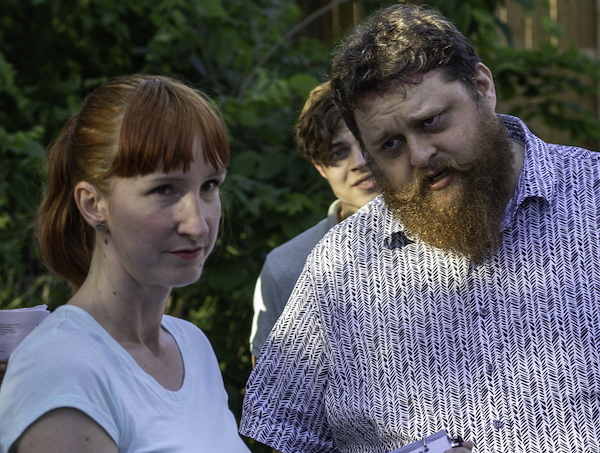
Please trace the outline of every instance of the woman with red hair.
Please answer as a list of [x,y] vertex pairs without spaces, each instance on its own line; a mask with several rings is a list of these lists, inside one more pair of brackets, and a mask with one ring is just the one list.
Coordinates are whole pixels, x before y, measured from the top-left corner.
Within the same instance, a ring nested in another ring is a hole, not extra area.
[[123,77],[100,86],[87,97],[80,111],[69,120],[49,152],[47,191],[38,215],[39,242],[44,261],[51,270],[71,283],[74,290],[71,300],[58,308],[24,340],[11,357],[0,393],[0,451],[31,452],[98,452],[249,451],[237,433],[237,424],[227,405],[227,397],[216,358],[206,336],[193,324],[163,314],[172,288],[196,282],[216,240],[221,213],[219,188],[225,177],[229,156],[228,134],[220,116],[200,92],[165,76],[138,76]]

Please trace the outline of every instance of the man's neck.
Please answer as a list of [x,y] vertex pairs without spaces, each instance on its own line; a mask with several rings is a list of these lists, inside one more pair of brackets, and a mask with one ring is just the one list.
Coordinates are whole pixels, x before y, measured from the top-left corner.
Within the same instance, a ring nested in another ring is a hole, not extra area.
[[344,220],[352,215],[358,211],[358,208],[354,206],[349,205],[342,202],[338,210],[337,215],[338,223]]

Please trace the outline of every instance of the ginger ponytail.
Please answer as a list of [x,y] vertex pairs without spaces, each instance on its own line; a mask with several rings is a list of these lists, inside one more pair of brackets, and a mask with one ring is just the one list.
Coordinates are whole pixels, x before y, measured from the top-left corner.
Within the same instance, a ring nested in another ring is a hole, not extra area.
[[49,269],[68,281],[76,289],[80,287],[87,275],[89,268],[94,244],[95,232],[85,221],[81,215],[75,202],[73,191],[78,175],[77,164],[72,157],[71,148],[73,144],[73,129],[77,119],[75,115],[64,127],[48,154],[48,170],[46,194],[38,212],[37,223],[38,239],[43,259]]

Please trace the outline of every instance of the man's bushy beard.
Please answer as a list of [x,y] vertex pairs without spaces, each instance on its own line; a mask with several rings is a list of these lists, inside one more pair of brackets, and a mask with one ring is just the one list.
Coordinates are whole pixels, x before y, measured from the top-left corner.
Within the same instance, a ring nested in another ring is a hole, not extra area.
[[385,201],[400,222],[411,235],[432,246],[469,257],[476,263],[480,263],[494,251],[501,241],[500,227],[506,206],[512,194],[512,189],[515,176],[514,157],[511,147],[511,142],[500,119],[486,106],[479,105],[478,135],[474,148],[480,151],[471,163],[460,163],[445,160],[436,167],[441,170],[445,168],[455,172],[453,182],[447,189],[455,191],[451,204],[441,203],[437,198],[445,198],[442,193],[444,189],[438,193],[429,189],[429,181],[425,179],[425,169],[420,170],[413,182],[402,188],[389,179],[371,161],[371,166]]

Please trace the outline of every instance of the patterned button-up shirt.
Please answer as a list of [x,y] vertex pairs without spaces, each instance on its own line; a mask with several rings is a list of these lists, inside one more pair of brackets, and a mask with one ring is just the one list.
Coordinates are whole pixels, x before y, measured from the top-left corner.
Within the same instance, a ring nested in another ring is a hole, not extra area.
[[506,210],[502,244],[484,264],[474,265],[467,259],[409,239],[380,197],[332,230],[313,250],[282,317],[272,332],[247,385],[240,432],[285,452],[388,452],[442,429],[475,442],[477,453],[525,452],[530,453],[600,452],[600,154],[572,147],[547,144],[532,134],[518,118],[502,116],[510,137],[525,146],[525,160],[514,195]]

